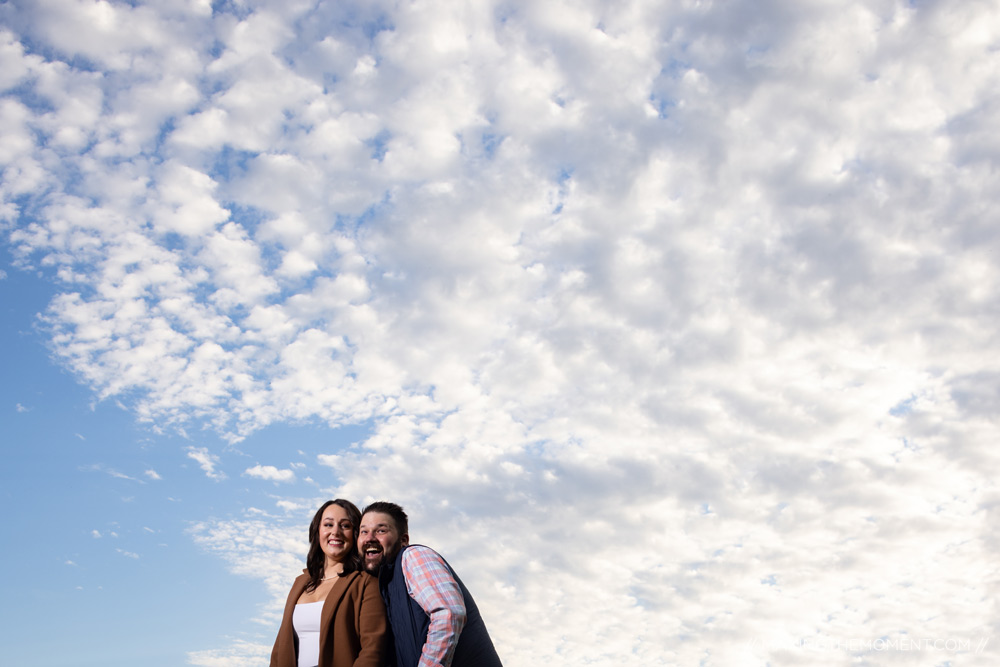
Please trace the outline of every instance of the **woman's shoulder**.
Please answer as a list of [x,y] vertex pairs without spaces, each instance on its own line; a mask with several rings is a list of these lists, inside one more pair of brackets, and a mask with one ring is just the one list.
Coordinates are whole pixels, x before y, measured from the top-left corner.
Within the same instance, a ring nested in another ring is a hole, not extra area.
[[342,576],[349,579],[352,584],[356,582],[360,584],[377,581],[378,578],[363,569],[358,569]]
[[300,593],[305,588],[309,581],[310,577],[307,570],[303,570],[293,581],[291,585],[291,592],[294,593],[297,589]]
[[378,581],[376,577],[364,570],[355,570],[350,573],[342,576],[347,580],[348,587],[352,588],[365,589],[370,586],[378,588]]
[[382,608],[383,603],[379,586],[378,578],[363,570],[358,570],[344,576],[351,578],[348,584],[347,594],[356,600],[357,604],[367,606],[375,605]]
[[294,606],[298,599],[309,582],[309,574],[304,569],[303,573],[296,577],[291,584],[286,604],[289,609]]

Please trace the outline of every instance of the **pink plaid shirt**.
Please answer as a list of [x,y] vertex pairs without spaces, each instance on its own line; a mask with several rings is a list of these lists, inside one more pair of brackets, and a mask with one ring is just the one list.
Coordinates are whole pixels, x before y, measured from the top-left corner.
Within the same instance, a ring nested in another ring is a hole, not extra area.
[[460,634],[466,622],[467,614],[462,591],[441,556],[430,548],[422,546],[413,546],[404,551],[402,557],[402,569],[409,594],[428,615],[430,622],[418,667],[450,667]]

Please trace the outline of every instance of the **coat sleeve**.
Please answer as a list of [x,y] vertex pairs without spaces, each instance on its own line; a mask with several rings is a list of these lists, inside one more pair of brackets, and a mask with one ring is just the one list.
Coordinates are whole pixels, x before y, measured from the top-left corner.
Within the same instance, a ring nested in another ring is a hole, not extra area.
[[387,616],[384,603],[378,589],[377,579],[364,573],[364,580],[358,612],[357,620],[361,646],[360,652],[354,663],[354,667],[383,667],[387,658],[388,638]]
[[293,584],[288,596],[283,614],[282,621],[271,654],[270,667],[294,667],[296,662],[296,652],[294,631],[292,627],[292,613],[295,604],[304,586],[301,575]]

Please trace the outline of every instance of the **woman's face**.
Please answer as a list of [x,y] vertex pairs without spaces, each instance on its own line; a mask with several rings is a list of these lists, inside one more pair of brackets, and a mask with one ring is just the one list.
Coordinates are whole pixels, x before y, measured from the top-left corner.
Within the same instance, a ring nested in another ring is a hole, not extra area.
[[320,545],[328,560],[339,561],[345,560],[350,553],[355,539],[354,529],[346,510],[337,504],[331,504],[324,510],[319,528],[319,537]]

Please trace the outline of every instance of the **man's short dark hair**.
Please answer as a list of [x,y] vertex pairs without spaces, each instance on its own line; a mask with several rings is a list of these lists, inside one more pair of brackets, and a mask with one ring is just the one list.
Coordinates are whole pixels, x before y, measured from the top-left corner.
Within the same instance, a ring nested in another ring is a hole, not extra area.
[[362,512],[363,515],[373,512],[383,513],[389,515],[393,520],[400,537],[408,534],[408,518],[402,507],[395,503],[384,501],[375,501],[366,506]]

